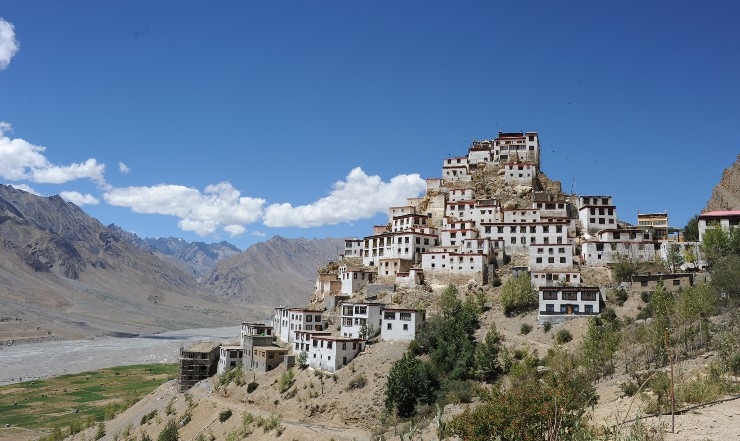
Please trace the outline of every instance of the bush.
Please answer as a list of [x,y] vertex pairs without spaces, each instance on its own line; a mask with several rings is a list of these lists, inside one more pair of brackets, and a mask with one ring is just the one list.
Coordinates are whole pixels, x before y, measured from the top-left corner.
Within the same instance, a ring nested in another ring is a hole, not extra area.
[[101,422],[99,423],[98,423],[96,431],[94,435],[94,440],[98,440],[104,437],[106,434],[105,424]]
[[157,438],[157,441],[178,441],[178,428],[177,424],[174,419],[170,419],[163,430]]
[[572,341],[572,334],[566,329],[561,329],[556,333],[555,338],[556,343],[561,344],[567,343],[571,341]]
[[253,381],[254,382],[250,382],[247,386],[247,393],[252,393],[257,388],[259,384],[257,382]]
[[549,332],[552,326],[552,323],[548,321],[545,321],[543,325],[543,329],[544,333],[545,333]]
[[347,390],[351,390],[360,389],[365,387],[367,383],[367,379],[366,378],[363,374],[359,374],[351,379],[347,387]]
[[231,409],[226,409],[219,412],[219,422],[224,422],[228,420],[232,415],[232,413]]
[[620,383],[619,387],[624,395],[624,396],[628,397],[632,397],[639,390],[639,386],[634,381],[630,381],[628,382]]
[[281,376],[278,386],[279,392],[282,393],[286,392],[294,383],[294,376],[293,372],[291,368],[287,369]]
[[613,290],[614,299],[615,303],[619,306],[622,307],[628,298],[628,293],[623,289],[620,288],[618,289]]
[[532,325],[525,323],[523,323],[520,327],[520,332],[522,335],[526,335],[530,333],[531,332],[533,328]]

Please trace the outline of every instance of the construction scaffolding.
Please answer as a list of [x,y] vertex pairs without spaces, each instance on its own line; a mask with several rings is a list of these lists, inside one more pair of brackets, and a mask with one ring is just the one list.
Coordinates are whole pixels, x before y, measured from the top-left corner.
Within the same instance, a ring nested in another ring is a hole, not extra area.
[[216,374],[219,352],[220,343],[216,342],[201,342],[190,347],[186,350],[181,347],[179,360],[177,381],[179,392],[185,392],[198,382],[208,378]]

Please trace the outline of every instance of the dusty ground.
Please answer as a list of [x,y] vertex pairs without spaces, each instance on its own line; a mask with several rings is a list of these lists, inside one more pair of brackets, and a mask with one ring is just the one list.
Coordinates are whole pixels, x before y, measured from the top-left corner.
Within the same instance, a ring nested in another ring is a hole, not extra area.
[[[281,415],[281,435],[275,430],[266,431],[252,424],[250,434],[242,439],[323,440],[367,440],[382,432],[389,440],[399,436],[398,429],[409,431],[409,423],[394,428],[395,421],[389,420],[382,412],[386,376],[392,364],[407,349],[405,344],[381,342],[368,346],[366,353],[358,357],[353,365],[338,371],[335,377],[326,377],[322,380],[310,369],[295,369],[294,386],[285,394],[280,394],[277,385],[284,368],[267,373],[246,375],[246,381],[256,381],[260,386],[249,395],[245,386],[238,387],[233,384],[225,388],[215,388],[212,379],[204,382],[190,390],[192,407],[184,394],[177,394],[173,381],[166,384],[114,420],[106,423],[107,435],[104,439],[120,438],[127,431],[139,437],[142,431],[155,438],[170,417],[180,422],[189,411],[193,418],[180,428],[180,439],[193,440],[199,433],[212,434],[220,440],[242,427],[242,417],[245,413],[264,418]],[[513,318],[505,317],[497,306],[494,295],[491,307],[483,316],[484,327],[478,333],[484,335],[489,323],[495,323],[508,347],[528,347],[542,356],[554,345],[553,337],[560,328],[569,329],[575,340],[565,345],[565,349],[574,349],[587,327],[587,319],[577,319],[554,327],[548,332],[537,326],[536,312]],[[675,418],[675,434],[666,434],[669,441],[688,440],[704,441],[711,440],[740,439],[740,425],[735,422],[740,416],[740,399],[695,410]],[[644,402],[621,397],[619,384],[630,378],[618,371],[614,377],[596,385],[599,402],[590,416],[592,424],[611,427],[640,414]],[[437,440],[436,421],[431,419],[414,428],[414,439]],[[404,300],[412,304],[435,297],[445,286],[436,286],[433,292],[404,293]],[[645,423],[658,429],[671,430],[671,417],[646,418]],[[686,373],[703,369],[710,359],[699,358],[683,365],[681,369]],[[639,310],[640,299],[631,299],[617,312],[633,315]],[[464,405],[451,405],[443,410],[443,420],[463,410]],[[362,389],[348,389],[349,382],[363,375],[367,383]],[[15,432],[0,431],[0,439],[23,439],[17,428]],[[157,408],[159,417],[141,425],[142,416]],[[219,422],[219,412],[230,408],[234,415],[225,422]],[[529,323],[534,329],[526,336],[520,333],[522,323]],[[164,409],[173,400],[173,414],[166,415]],[[89,440],[94,429],[83,435]]]

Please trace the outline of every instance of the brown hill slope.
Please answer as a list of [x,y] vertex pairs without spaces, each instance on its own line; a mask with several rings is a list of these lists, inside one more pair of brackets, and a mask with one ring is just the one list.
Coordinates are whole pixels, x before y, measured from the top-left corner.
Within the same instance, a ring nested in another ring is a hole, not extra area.
[[247,312],[221,303],[191,277],[122,239],[119,235],[59,196],[44,198],[0,184],[0,341],[13,340],[19,341],[121,333],[157,332],[169,329],[231,325],[247,317]]
[[344,240],[335,238],[313,239],[288,239],[276,236],[265,242],[253,245],[241,254],[216,263],[214,270],[209,276],[204,277],[203,284],[228,301],[238,304],[253,304],[298,306],[307,304],[313,291],[318,268],[339,257],[339,253],[344,247]]
[[711,196],[706,206],[702,212],[732,210],[740,210],[740,154],[735,163],[724,170],[721,180],[714,188]]

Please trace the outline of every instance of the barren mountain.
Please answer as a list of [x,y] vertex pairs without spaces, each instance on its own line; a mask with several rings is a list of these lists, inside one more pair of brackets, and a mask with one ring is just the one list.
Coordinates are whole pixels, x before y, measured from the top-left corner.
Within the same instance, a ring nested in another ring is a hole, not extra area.
[[253,245],[241,254],[217,263],[212,273],[203,279],[203,284],[211,287],[213,291],[227,300],[239,304],[257,304],[299,306],[307,303],[313,291],[318,268],[339,257],[339,253],[344,247],[344,240],[335,238],[313,239],[288,239],[276,236],[265,242]]
[[196,282],[194,278],[124,240],[115,230],[109,229],[77,207],[58,196],[44,198],[4,185],[0,185],[0,341],[21,341],[125,333],[156,332],[169,329],[231,325],[247,318],[250,312],[224,304]]
[[211,272],[218,261],[223,260],[241,253],[240,249],[234,245],[224,241],[217,243],[189,242],[177,237],[155,238],[141,238],[134,233],[128,232],[111,223],[108,227],[118,232],[122,238],[132,243],[143,250],[151,252],[158,257],[197,279]]
[[724,170],[721,180],[714,188],[711,196],[703,212],[713,211],[740,210],[740,154],[735,163]]

